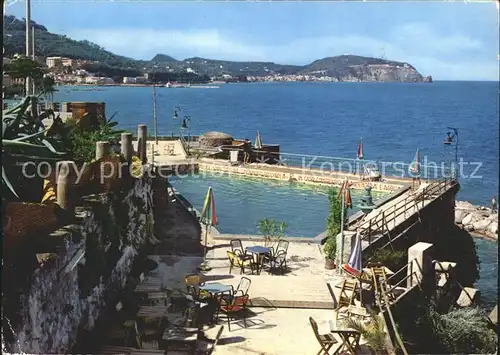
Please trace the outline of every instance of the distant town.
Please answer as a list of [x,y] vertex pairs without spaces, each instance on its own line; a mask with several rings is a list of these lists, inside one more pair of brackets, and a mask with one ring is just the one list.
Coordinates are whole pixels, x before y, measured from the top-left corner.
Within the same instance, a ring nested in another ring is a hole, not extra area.
[[[97,65],[102,64],[98,61],[78,59],[74,59],[58,56],[51,56],[49,57],[37,57],[36,59],[46,71],[45,76],[51,77],[57,85],[103,85],[110,86],[114,85],[133,86],[144,86],[151,85],[154,83],[160,85],[172,81],[161,77],[163,73],[148,72],[138,76],[122,76],[116,77],[99,76],[83,68],[89,65]],[[305,74],[283,74],[270,71],[268,75],[250,76],[243,75],[237,76],[229,74],[222,74],[218,76],[206,76],[207,80],[198,83],[219,83],[244,82],[340,82],[378,81],[376,77],[372,80],[364,80],[358,75],[345,75],[341,77],[337,77],[328,75],[326,70],[319,70]],[[14,85],[22,85],[25,80],[21,78],[11,79],[9,74],[4,72],[3,77],[3,86],[8,87]],[[383,71],[394,67],[389,64],[372,64],[368,65],[369,69]],[[201,75],[196,69],[189,67],[182,69],[183,73],[178,73],[192,76]],[[14,54],[13,58],[4,58],[4,65],[9,63],[16,57]],[[167,73],[174,73],[174,69],[166,66]],[[400,67],[402,70],[409,69],[407,63]]]

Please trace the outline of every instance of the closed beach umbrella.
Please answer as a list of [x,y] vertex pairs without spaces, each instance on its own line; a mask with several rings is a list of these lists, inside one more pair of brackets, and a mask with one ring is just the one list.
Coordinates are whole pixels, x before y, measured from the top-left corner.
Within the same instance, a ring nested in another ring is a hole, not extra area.
[[417,149],[414,160],[413,161],[410,165],[409,168],[409,174],[415,177],[416,176],[420,176],[420,157],[419,150],[417,147]]
[[255,143],[255,148],[258,149],[262,149],[262,141],[261,136],[259,131],[257,131],[257,133]]
[[352,249],[349,260],[347,264],[343,264],[342,267],[346,272],[356,277],[360,277],[362,272],[362,265],[361,244],[361,240],[360,235],[358,230],[354,246]]
[[360,160],[364,159],[363,158],[363,147],[362,138],[360,138],[360,141],[358,145],[357,158]]
[[338,197],[339,198],[344,197],[344,206],[341,207],[345,208],[352,208],[352,200],[350,192],[349,183],[347,179],[346,178],[339,192]]
[[211,187],[209,187],[202,209],[201,215],[202,219],[207,226],[209,225],[214,226],[218,223],[217,218],[215,210],[215,204],[213,195],[213,191]]
[[206,264],[207,244],[208,236],[208,232],[209,226],[214,226],[218,223],[216,214],[215,209],[215,205],[212,188],[209,187],[202,209],[201,214],[201,222],[205,224],[205,234],[204,253],[203,262],[200,268],[202,270],[208,270]]

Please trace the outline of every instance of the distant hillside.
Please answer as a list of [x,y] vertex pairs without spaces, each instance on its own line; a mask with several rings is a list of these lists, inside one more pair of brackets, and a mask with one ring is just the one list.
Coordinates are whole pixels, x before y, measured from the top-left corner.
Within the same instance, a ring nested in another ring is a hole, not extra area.
[[394,81],[413,82],[432,81],[430,77],[424,78],[414,67],[407,63],[393,61],[377,58],[364,57],[353,55],[341,55],[343,56],[330,57],[314,61],[299,71],[299,74],[306,75],[321,75],[333,77],[340,81]]
[[[35,29],[35,46],[37,56],[62,56],[71,58],[96,61],[100,63],[85,66],[87,70],[104,75],[111,73],[115,76],[132,76],[145,72],[166,73],[176,73],[190,71],[202,76],[218,77],[227,74],[237,77],[248,76],[259,77],[278,74],[283,75],[297,75],[315,77],[331,77],[338,81],[392,81],[413,82],[432,81],[431,77],[425,79],[411,64],[382,59],[348,55],[324,58],[303,66],[278,64],[271,62],[240,62],[217,60],[196,57],[179,60],[165,54],[158,54],[150,60],[138,60],[114,54],[94,43],[87,41],[76,41],[66,36],[51,33],[43,26],[32,22]],[[25,52],[25,22],[12,16],[5,16],[6,30],[4,36],[4,43],[6,56]]]
[[[107,65],[128,68],[139,68],[142,62],[133,59],[111,53],[98,45],[89,41],[76,41],[64,35],[60,35],[51,33],[43,26],[31,21],[35,29],[35,47],[36,55],[45,57],[50,56],[62,56],[74,59],[80,59],[98,61]],[[6,28],[3,37],[4,41],[5,55],[10,56],[16,53],[25,53],[25,21],[9,15],[4,17],[4,20]]]

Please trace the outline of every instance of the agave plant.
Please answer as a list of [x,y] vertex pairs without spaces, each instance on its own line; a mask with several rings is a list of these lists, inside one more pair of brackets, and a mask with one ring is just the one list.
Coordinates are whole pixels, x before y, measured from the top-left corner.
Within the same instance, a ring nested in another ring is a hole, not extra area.
[[366,342],[368,347],[370,347],[375,354],[379,354],[386,353],[386,336],[385,327],[384,323],[382,319],[382,315],[378,315],[375,313],[371,313],[371,317],[368,323],[363,322],[358,319],[347,318],[343,321],[344,325],[348,328],[353,329],[361,333]]
[[[62,138],[65,143],[67,150],[71,152],[72,158],[78,165],[91,162],[95,159],[96,142],[101,141],[109,141],[113,149],[117,151],[119,150],[119,142],[121,133],[126,132],[125,130],[119,130],[115,129],[119,122],[113,121],[116,113],[108,119],[103,121],[96,127],[91,126],[87,127],[72,119],[71,119],[66,122],[64,134],[62,134]],[[86,113],[81,119],[85,119]]]
[[19,194],[14,188],[9,177],[15,174],[18,179],[19,170],[26,162],[33,162],[35,166],[43,162],[53,163],[66,158],[68,153],[59,151],[53,146],[58,144],[51,138],[46,136],[46,129],[41,121],[51,112],[41,115],[37,115],[34,105],[38,102],[35,97],[27,97],[21,103],[4,113],[2,121],[2,155],[3,159],[2,170],[2,181],[3,187],[7,187],[16,198],[19,198]]

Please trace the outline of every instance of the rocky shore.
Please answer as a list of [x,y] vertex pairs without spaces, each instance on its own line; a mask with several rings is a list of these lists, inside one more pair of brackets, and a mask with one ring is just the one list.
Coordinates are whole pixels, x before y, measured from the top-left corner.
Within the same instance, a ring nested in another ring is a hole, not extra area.
[[457,200],[455,210],[455,223],[469,232],[473,233],[491,240],[498,240],[498,212],[492,212],[490,208],[479,206],[474,206],[468,202],[458,201]]

